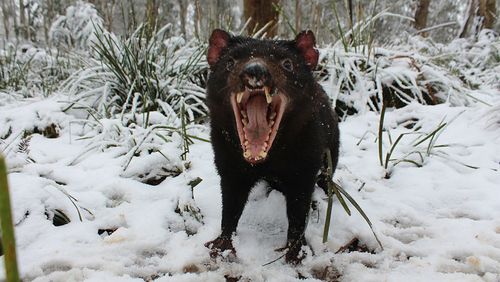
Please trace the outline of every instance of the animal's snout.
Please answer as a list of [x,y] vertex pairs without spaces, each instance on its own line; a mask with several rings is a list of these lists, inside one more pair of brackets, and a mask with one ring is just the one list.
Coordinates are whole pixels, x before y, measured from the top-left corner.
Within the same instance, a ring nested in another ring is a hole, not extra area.
[[242,83],[247,87],[253,89],[257,88],[261,88],[267,85],[270,85],[271,81],[271,75],[267,67],[262,63],[257,61],[253,61],[248,63],[244,66],[240,76]]

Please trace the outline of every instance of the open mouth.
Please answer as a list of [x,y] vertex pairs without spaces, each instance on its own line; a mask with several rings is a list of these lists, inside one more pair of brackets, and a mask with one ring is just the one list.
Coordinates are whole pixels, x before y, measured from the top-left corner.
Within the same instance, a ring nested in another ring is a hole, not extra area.
[[244,91],[231,95],[231,102],[236,121],[238,133],[243,152],[243,157],[250,163],[254,164],[265,160],[276,136],[287,102],[286,96],[275,88],[264,86],[264,87],[251,89],[246,86]]

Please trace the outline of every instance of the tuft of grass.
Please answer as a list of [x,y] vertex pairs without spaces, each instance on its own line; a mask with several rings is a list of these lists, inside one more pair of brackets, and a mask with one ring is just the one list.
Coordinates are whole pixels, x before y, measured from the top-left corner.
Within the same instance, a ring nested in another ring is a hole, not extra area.
[[97,26],[93,50],[94,58],[87,67],[76,73],[60,89],[74,97],[69,104],[68,109],[86,105],[105,117],[109,118],[116,114],[133,113],[140,113],[145,116],[144,125],[148,125],[149,113],[153,111],[158,111],[168,116],[173,115],[180,121],[182,111],[186,113],[190,120],[206,115],[207,108],[204,102],[205,96],[204,85],[208,67],[203,56],[206,46],[195,41],[186,42],[180,37],[167,37],[170,25],[167,25],[149,37],[145,27],[141,25],[128,39],[119,39],[114,35]]
[[31,62],[33,58],[33,56],[24,61],[20,61],[18,57],[18,52],[15,50],[18,48],[8,48],[6,51],[0,52],[0,90],[10,90],[19,91],[23,85],[27,85],[28,77],[31,66]]
[[4,260],[7,281],[12,282],[20,281],[19,276],[17,263],[15,238],[14,231],[14,227],[12,219],[10,196],[7,178],[7,167],[3,156],[0,154],[0,219],[1,233],[2,235],[0,243],[2,244],[2,248],[5,253]]
[[333,204],[333,195],[335,195],[341,204],[347,214],[350,216],[351,212],[344,198],[345,197],[355,208],[365,220],[369,226],[377,242],[382,250],[383,250],[382,244],[375,232],[372,224],[370,220],[364,211],[351,195],[346,191],[339,185],[332,180],[333,174],[333,170],[332,159],[330,149],[325,152],[328,165],[327,169],[328,195],[328,201],[326,217],[324,226],[323,237],[323,243],[326,243],[328,239],[331,217],[332,208]]
[[23,97],[31,97],[42,96],[47,97],[53,94],[57,89],[62,81],[68,78],[70,73],[79,65],[79,61],[69,57],[63,56],[56,50],[35,48],[29,45],[19,46],[9,44],[5,50],[0,50],[0,91],[4,91],[8,93],[21,93]]
[[[460,115],[464,112],[463,111],[446,123],[444,117],[434,129],[429,132],[420,131],[420,127],[414,127],[413,130],[399,134],[394,142],[389,130],[384,130],[385,106],[383,106],[380,116],[377,139],[378,145],[378,151],[379,161],[385,172],[385,178],[390,178],[392,169],[401,163],[409,163],[421,168],[424,164],[425,158],[432,156],[436,156],[449,159],[448,155],[445,152],[439,151],[437,149],[450,147],[448,144],[436,144],[439,137],[449,125],[453,121]],[[405,136],[416,136],[414,140],[404,145],[401,145]],[[387,132],[387,137],[389,145],[384,156],[384,131]],[[477,169],[478,167],[462,163],[459,161],[454,161],[471,169]],[[394,157],[395,151],[400,151],[403,155],[399,157]]]

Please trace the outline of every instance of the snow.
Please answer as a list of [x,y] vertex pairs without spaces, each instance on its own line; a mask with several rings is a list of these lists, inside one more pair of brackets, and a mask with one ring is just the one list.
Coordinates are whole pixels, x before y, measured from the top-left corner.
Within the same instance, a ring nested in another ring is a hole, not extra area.
[[[481,97],[494,107],[478,103],[468,107],[447,105],[425,106],[415,103],[400,109],[387,111],[385,120],[384,153],[389,149],[387,131],[395,139],[399,134],[413,130],[404,127],[405,121],[416,119],[415,131],[425,134],[433,131],[442,121],[447,123],[434,144],[447,147],[434,147],[427,156],[427,141],[416,147],[412,143],[418,134],[404,136],[391,157],[397,159],[415,150],[422,152],[422,167],[407,163],[390,162],[387,171],[379,165],[377,137],[379,115],[373,112],[350,116],[341,124],[341,156],[334,179],[354,197],[370,218],[385,249],[380,249],[364,219],[352,208],[352,217],[346,214],[339,203],[335,200],[329,242],[321,244],[326,207],[325,194],[317,188],[314,197],[319,203],[319,211],[312,211],[306,235],[313,252],[298,267],[287,265],[282,259],[265,266],[282,254],[274,251],[285,244],[287,226],[284,197],[278,192],[268,190],[264,182],[258,184],[251,195],[240,222],[234,243],[238,256],[237,261],[211,260],[204,243],[216,237],[220,231],[221,205],[219,179],[214,166],[210,143],[196,141],[190,148],[187,162],[180,161],[180,142],[174,133],[169,143],[154,139],[146,141],[156,145],[166,158],[157,153],[150,154],[140,151],[125,170],[129,148],[126,144],[131,137],[146,136],[139,130],[116,140],[124,146],[102,146],[89,150],[103,132],[76,122],[77,117],[62,111],[61,97],[56,95],[49,98],[33,98],[20,102],[10,102],[0,108],[0,135],[5,136],[11,127],[12,134],[0,144],[9,164],[11,189],[21,275],[26,281],[223,281],[225,276],[239,278],[243,281],[297,281],[301,275],[307,282],[335,278],[338,272],[343,281],[500,281],[500,190],[500,167],[499,98],[493,95]],[[27,151],[16,149],[21,136],[17,133],[37,127],[42,128],[53,123],[59,125],[59,138],[48,138],[34,133],[29,140]],[[178,176],[169,176],[157,186],[141,183],[141,175],[161,173],[163,167],[178,170]],[[353,238],[357,238],[373,252],[335,252]],[[47,219],[56,209],[63,212],[72,220],[67,225],[55,226]],[[188,183],[199,176],[203,181],[192,190]],[[202,224],[186,210],[192,209],[195,215],[198,207],[202,217]],[[208,138],[208,132],[201,127],[196,129],[197,136]],[[102,128],[111,128],[114,120],[103,120]],[[3,264],[0,268],[0,281],[4,276]],[[112,230],[99,234],[98,229]],[[413,154],[414,161],[421,159]]]

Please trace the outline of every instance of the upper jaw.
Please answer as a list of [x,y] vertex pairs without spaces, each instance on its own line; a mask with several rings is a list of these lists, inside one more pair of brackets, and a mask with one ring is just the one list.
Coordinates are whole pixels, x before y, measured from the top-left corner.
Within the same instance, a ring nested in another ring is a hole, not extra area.
[[288,100],[284,93],[275,88],[268,86],[264,86],[260,88],[249,88],[246,85],[242,91],[233,93],[230,97],[232,107],[235,119],[238,135],[243,154],[243,158],[251,164],[256,164],[265,161],[276,137]]
[[273,96],[277,95],[277,88],[269,86],[264,86],[257,88],[251,88],[247,86],[245,86],[243,90],[241,92],[237,93],[236,94],[236,99],[238,104],[246,104],[249,98],[255,95],[264,95],[265,99],[268,104],[271,104],[273,100]]

